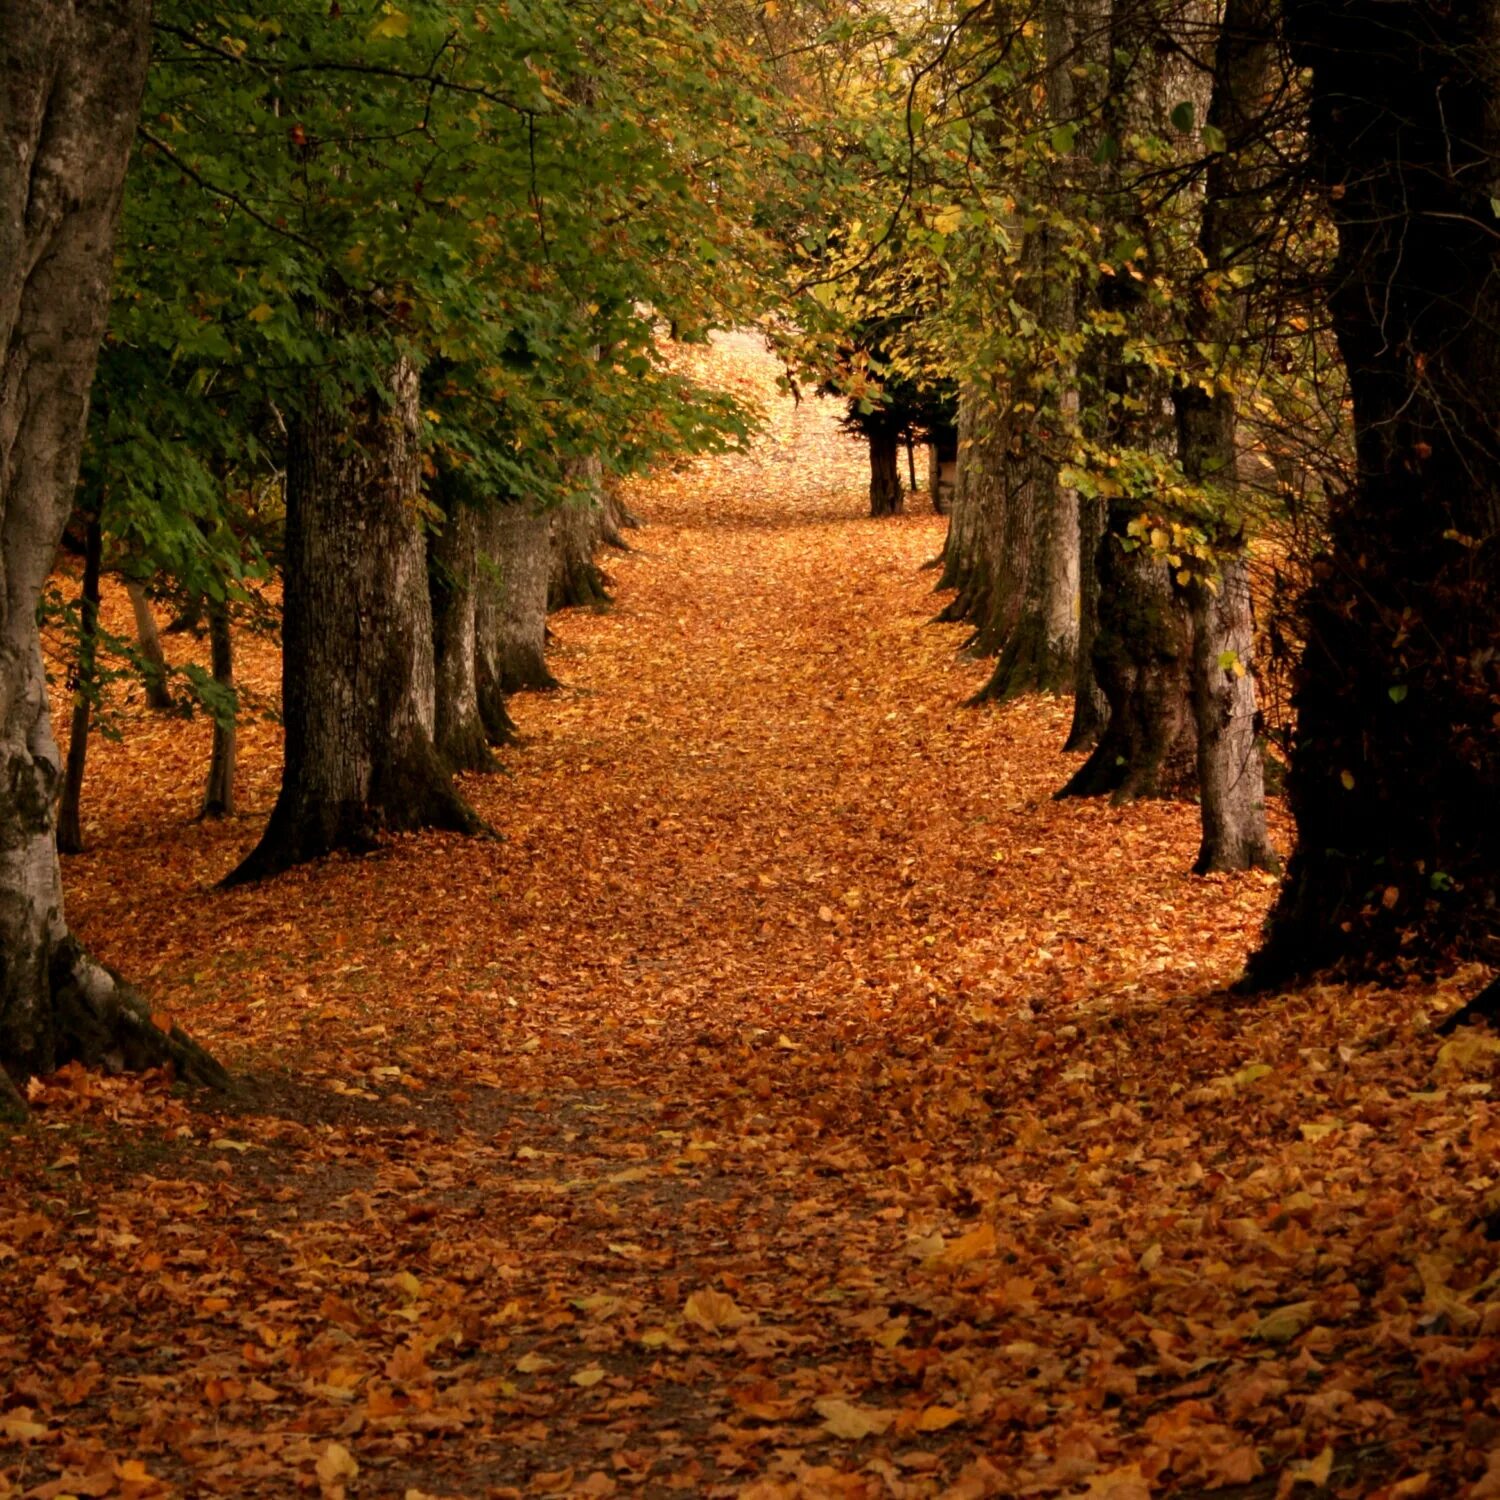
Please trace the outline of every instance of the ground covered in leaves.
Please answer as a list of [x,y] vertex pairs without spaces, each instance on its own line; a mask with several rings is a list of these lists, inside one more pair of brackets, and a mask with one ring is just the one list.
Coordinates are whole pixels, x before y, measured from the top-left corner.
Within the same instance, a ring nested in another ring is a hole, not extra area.
[[[505,842],[418,837],[232,893],[212,887],[253,841],[276,788],[277,733],[264,723],[244,735],[244,815],[224,826],[194,822],[209,730],[124,706],[124,741],[97,747],[84,820],[91,851],[67,863],[72,918],[85,940],[240,1073],[245,1095],[229,1105],[71,1071],[34,1088],[35,1125],[0,1144],[0,1496],[469,1497],[589,1495],[808,1497],[1500,1496],[1500,1258],[1479,1224],[1495,1183],[1497,1038],[1430,1034],[1476,977],[1399,993],[1327,987],[1249,1003],[1226,999],[1273,889],[1267,878],[1193,879],[1194,808],[1057,803],[1066,704],[961,709],[986,667],[956,658],[961,632],[928,624],[942,525],[918,495],[904,520],[862,520],[862,463],[826,404],[777,402],[766,357],[734,338],[704,363],[771,402],[771,427],[750,456],[704,462],[637,487],[635,551],[608,559],[617,607],[557,621],[559,692],[517,700],[525,743],[465,789]],[[276,661],[264,647],[246,665],[252,687],[274,691]]]

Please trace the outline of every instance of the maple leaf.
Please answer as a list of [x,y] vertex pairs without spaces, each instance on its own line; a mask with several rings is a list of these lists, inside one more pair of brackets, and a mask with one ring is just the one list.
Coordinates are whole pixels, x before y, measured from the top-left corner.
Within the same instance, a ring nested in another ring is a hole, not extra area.
[[720,1333],[742,1327],[750,1318],[740,1309],[729,1295],[712,1289],[706,1289],[692,1293],[686,1300],[682,1313],[684,1320],[707,1332]]
[[316,1463],[316,1475],[323,1495],[329,1500],[341,1500],[345,1493],[345,1486],[356,1478],[359,1472],[359,1465],[348,1449],[336,1441],[329,1441]]
[[856,1441],[872,1435],[885,1432],[893,1420],[893,1414],[879,1409],[858,1406],[839,1398],[821,1398],[814,1403],[815,1409],[823,1418],[823,1428],[836,1437]]

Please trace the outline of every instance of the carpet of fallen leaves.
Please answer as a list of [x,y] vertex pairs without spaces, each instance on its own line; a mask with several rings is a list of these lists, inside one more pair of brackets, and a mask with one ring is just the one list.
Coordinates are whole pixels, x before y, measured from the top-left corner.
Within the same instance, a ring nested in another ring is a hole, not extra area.
[[[659,475],[632,495],[650,525],[608,561],[617,607],[556,621],[559,692],[517,700],[525,743],[465,789],[505,842],[419,836],[232,893],[213,886],[254,840],[278,777],[275,727],[246,730],[240,819],[194,822],[209,728],[122,705],[124,740],[96,746],[84,820],[91,851],[66,863],[72,919],[85,939],[239,1071],[245,1098],[229,1105],[71,1070],[34,1087],[35,1124],[0,1145],[0,1496],[471,1497],[582,1495],[845,1497],[1500,1496],[1500,1257],[1477,1225],[1496,1180],[1498,1038],[1430,1033],[1478,976],[1396,993],[1330,986],[1248,1003],[1226,999],[1273,890],[1267,878],[1193,879],[1194,809],[1053,802],[1067,705],[1045,699],[975,712],[958,706],[986,671],[954,654],[963,633],[929,624],[941,519],[862,520],[862,463],[826,404],[779,401],[770,360],[740,337],[698,363],[766,398],[771,425],[753,452]],[[247,644],[246,680],[274,692],[274,652]]]

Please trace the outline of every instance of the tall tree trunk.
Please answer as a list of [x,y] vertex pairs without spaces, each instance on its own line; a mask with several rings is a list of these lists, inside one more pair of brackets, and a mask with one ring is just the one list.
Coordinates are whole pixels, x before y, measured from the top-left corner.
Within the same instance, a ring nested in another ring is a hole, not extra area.
[[1099,498],[1079,495],[1077,505],[1079,542],[1079,629],[1073,681],[1074,711],[1069,733],[1064,746],[1065,751],[1088,751],[1096,746],[1108,722],[1109,706],[1095,670],[1094,653],[1100,606],[1100,584],[1097,559],[1106,521],[1104,502]]
[[1295,62],[1312,70],[1309,131],[1314,161],[1329,192],[1338,242],[1329,309],[1348,373],[1356,446],[1357,480],[1330,508],[1330,538],[1302,607],[1304,649],[1294,700],[1298,718],[1287,787],[1300,838],[1249,979],[1264,984],[1337,965],[1367,971],[1468,959],[1500,960],[1500,439],[1500,243],[1493,205],[1500,196],[1500,5],[1469,0],[1442,6],[1413,0],[1353,0],[1336,6],[1289,0],[1283,11]]
[[[236,811],[235,792],[235,776],[237,753],[237,702],[233,702],[227,719],[215,712],[210,762],[200,817],[232,817]],[[230,614],[227,600],[210,600],[207,605],[212,675],[217,687],[234,700],[233,644]]]
[[942,573],[936,586],[940,591],[952,588],[959,591],[937,617],[938,621],[977,624],[988,619],[1003,500],[1002,474],[1003,434],[996,400],[975,385],[966,385],[960,393],[955,481]]
[[519,502],[492,505],[484,517],[486,553],[480,581],[486,610],[483,634],[493,675],[499,691],[507,695],[520,691],[552,689],[558,685],[545,660],[548,571],[548,517]]
[[262,878],[338,849],[368,851],[384,832],[428,828],[474,833],[482,826],[457,793],[435,744],[433,629],[424,540],[418,507],[420,461],[417,375],[404,358],[391,372],[389,405],[372,389],[341,399],[317,392],[288,425],[283,650],[284,765],[280,794],[260,842],[226,880],[229,885]]
[[551,555],[547,609],[554,610],[570,607],[606,608],[610,602],[603,575],[594,560],[601,537],[603,523],[602,466],[596,457],[577,461],[574,472],[579,492],[551,512]]
[[1101,310],[1123,333],[1101,340],[1100,368],[1108,413],[1106,445],[1119,461],[1108,479],[1104,534],[1095,555],[1099,596],[1092,655],[1096,678],[1108,703],[1109,721],[1088,759],[1058,795],[1069,796],[1112,794],[1117,803],[1141,796],[1172,796],[1190,793],[1196,777],[1196,739],[1190,692],[1192,634],[1184,597],[1177,592],[1164,557],[1132,532],[1143,513],[1160,509],[1157,495],[1131,492],[1130,472],[1175,453],[1170,379],[1140,353],[1180,338],[1171,307],[1149,294],[1149,282],[1168,251],[1139,186],[1118,163],[1130,156],[1132,138],[1170,138],[1169,114],[1181,100],[1193,102],[1200,118],[1205,88],[1178,37],[1158,31],[1157,17],[1134,0],[1117,0],[1110,20],[1112,71],[1105,122],[1121,147],[1105,193],[1106,222],[1141,245],[1145,256],[1101,278],[1097,294]]
[[59,759],[51,727],[37,616],[40,595],[72,503],[94,368],[107,310],[112,240],[148,56],[149,6],[140,0],[0,0],[0,70],[6,102],[0,112],[0,579],[0,931],[0,1116],[19,1119],[26,1111],[14,1081],[74,1059],[128,1068],[172,1063],[188,1079],[227,1085],[223,1070],[180,1032],[164,1033],[152,1024],[147,1006],[84,951],[66,930],[54,826]]
[[91,726],[93,702],[98,690],[97,668],[103,528],[98,508],[88,516],[79,608],[79,638],[69,739],[57,825],[57,843],[60,854],[83,853],[84,846],[81,823],[81,804]]
[[141,659],[147,706],[155,710],[165,710],[174,707],[168,684],[169,670],[155,617],[144,584],[136,580],[126,578],[125,585],[135,621],[138,653]]
[[[1059,229],[1045,222],[1027,236],[1016,294],[1032,311],[1043,340],[1021,385],[1024,401],[1013,400],[1006,418],[1005,471],[1005,540],[994,598],[991,637],[998,658],[995,671],[975,700],[1005,700],[1029,692],[1065,692],[1073,687],[1078,646],[1079,544],[1077,491],[1061,481],[1061,467],[1073,446],[1068,429],[1077,415],[1076,374],[1066,353],[1077,323],[1076,288]],[[1058,127],[1074,119],[1076,50],[1067,12],[1060,0],[1047,0],[1042,10],[1047,50],[1047,115]]]
[[[1073,50],[1073,103],[1077,129],[1069,165],[1075,188],[1068,208],[1074,221],[1092,225],[1103,217],[1099,206],[1118,186],[1113,158],[1105,148],[1108,92],[1112,73],[1111,0],[1074,0],[1070,7]],[[1100,587],[1097,559],[1107,520],[1103,498],[1079,492],[1077,498],[1079,593],[1079,622],[1074,679],[1074,713],[1064,750],[1092,751],[1108,723],[1109,706],[1094,669],[1094,646],[1098,631]],[[1080,440],[1097,443],[1105,442],[1111,423],[1105,395],[1106,354],[1097,336],[1083,342],[1073,373],[1077,407],[1074,418]],[[1074,272],[1074,327],[1085,326],[1097,310],[1097,282]]]
[[480,573],[480,519],[474,507],[444,496],[447,515],[441,529],[431,537],[429,547],[429,575],[435,635],[435,740],[439,752],[454,771],[486,771],[494,767],[480,705],[478,685],[477,600],[482,584]]
[[904,494],[900,473],[900,433],[894,426],[884,422],[872,421],[867,430],[867,439],[870,469],[869,501],[871,518],[900,515],[904,508]]
[[1273,57],[1272,0],[1226,0],[1216,48],[1213,90],[1206,122],[1222,134],[1226,147],[1210,160],[1199,242],[1207,277],[1188,298],[1189,367],[1174,388],[1179,460],[1187,477],[1204,490],[1209,514],[1204,525],[1222,559],[1218,581],[1197,576],[1188,588],[1193,639],[1191,674],[1202,829],[1196,872],[1280,868],[1267,831],[1263,765],[1255,691],[1253,614],[1243,516],[1237,493],[1236,403],[1218,367],[1246,329],[1245,294],[1231,285],[1227,274],[1244,264],[1259,229],[1258,179],[1249,157],[1263,119]]

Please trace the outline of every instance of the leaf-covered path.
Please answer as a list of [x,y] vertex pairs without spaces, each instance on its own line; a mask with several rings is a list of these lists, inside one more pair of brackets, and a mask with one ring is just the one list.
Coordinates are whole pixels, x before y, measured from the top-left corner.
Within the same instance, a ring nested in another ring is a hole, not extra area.
[[[980,712],[957,707],[986,669],[956,658],[957,631],[929,624],[940,519],[861,520],[863,464],[823,403],[781,404],[752,455],[708,461],[638,488],[636,551],[609,559],[616,609],[557,621],[559,692],[517,701],[525,744],[465,789],[505,842],[419,837],[228,894],[211,888],[253,838],[277,782],[275,733],[245,735],[246,818],[221,828],[192,822],[207,733],[130,712],[123,744],[100,747],[87,798],[91,852],[68,865],[79,933],[250,1081],[247,1100],[228,1111],[174,1098],[159,1085],[66,1074],[37,1092],[34,1129],[0,1145],[0,1495],[645,1495],[827,1496],[1265,1494],[1329,1479],[1341,1494],[1457,1495],[1500,1436],[1492,1397],[1500,1333],[1493,1250],[1471,1229],[1500,1137],[1485,1043],[1440,1050],[1424,1031],[1452,993],[1327,990],[1236,1007],[1214,994],[1240,967],[1272,889],[1267,879],[1194,880],[1195,810],[1054,803],[1066,706],[1037,700]],[[768,391],[770,360],[732,339],[708,361],[723,377]],[[268,694],[276,665],[267,653],[250,675]]]

